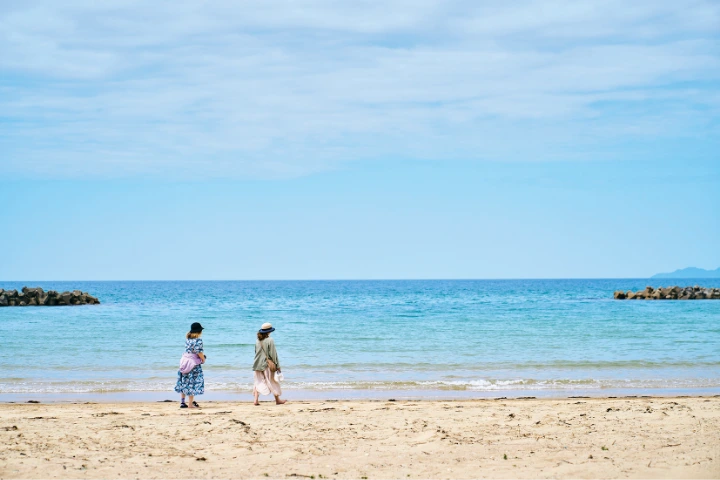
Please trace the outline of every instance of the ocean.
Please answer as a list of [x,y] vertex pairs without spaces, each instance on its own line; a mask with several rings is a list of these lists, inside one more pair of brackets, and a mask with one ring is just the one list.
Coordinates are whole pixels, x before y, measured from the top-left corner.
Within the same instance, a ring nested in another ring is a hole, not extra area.
[[356,281],[58,282],[0,282],[3,289],[39,286],[60,291],[80,289],[100,298],[101,306],[0,308],[0,333],[4,347],[0,362],[0,401],[21,401],[29,398],[144,399],[176,398],[173,389],[186,332],[193,321],[205,326],[203,337],[208,360],[205,366],[206,399],[251,398],[255,334],[262,323],[271,321],[285,379],[283,386],[286,398],[452,398],[518,396],[573,396],[695,394],[720,394],[720,301],[618,301],[611,298],[614,290],[637,290],[649,285],[696,285],[720,288],[720,279],[687,280],[607,279],[599,280],[462,280]]

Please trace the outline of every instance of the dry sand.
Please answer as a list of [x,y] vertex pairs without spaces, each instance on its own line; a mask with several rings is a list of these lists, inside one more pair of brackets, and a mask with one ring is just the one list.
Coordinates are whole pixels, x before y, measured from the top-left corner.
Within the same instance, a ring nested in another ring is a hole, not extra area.
[[314,478],[616,478],[631,477],[720,478],[720,398],[677,398],[558,399],[554,400],[386,401],[290,402],[284,406],[222,402],[204,403],[203,411],[180,410],[177,403],[68,404],[0,404],[0,478],[20,478]]

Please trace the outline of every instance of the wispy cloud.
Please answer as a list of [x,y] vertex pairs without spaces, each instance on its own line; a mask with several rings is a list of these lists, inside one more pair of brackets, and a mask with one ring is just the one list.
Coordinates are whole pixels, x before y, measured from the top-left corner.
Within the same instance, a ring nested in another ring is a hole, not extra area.
[[4,170],[56,175],[289,176],[333,168],[343,162],[377,159],[491,160],[495,161],[620,158],[629,143],[655,142],[657,138],[686,139],[717,147],[720,69],[720,4],[714,1],[621,2],[555,1],[500,2],[403,0],[342,2],[316,0],[196,2],[64,1],[4,2],[0,7],[0,163]]

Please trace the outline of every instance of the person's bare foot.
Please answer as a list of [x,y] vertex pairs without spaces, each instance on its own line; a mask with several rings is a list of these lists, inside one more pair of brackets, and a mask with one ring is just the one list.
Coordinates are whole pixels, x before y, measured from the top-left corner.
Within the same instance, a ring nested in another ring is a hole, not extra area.
[[259,406],[261,404],[259,402],[255,402],[254,404],[255,406]]
[[277,405],[281,405],[286,403],[288,401],[286,400],[277,399],[276,402]]

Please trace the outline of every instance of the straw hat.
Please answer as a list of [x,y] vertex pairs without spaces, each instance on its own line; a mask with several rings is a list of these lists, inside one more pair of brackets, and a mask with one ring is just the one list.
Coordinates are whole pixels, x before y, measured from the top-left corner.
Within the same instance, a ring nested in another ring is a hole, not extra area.
[[259,333],[269,333],[275,331],[275,329],[276,328],[272,327],[271,323],[264,323],[259,331]]

